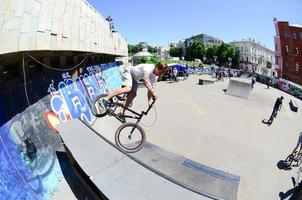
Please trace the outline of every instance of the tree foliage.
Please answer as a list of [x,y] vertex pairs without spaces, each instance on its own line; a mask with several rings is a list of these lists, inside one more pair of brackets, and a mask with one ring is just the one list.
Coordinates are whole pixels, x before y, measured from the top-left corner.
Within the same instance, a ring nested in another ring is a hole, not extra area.
[[190,60],[198,59],[203,60],[203,58],[205,54],[205,46],[203,41],[201,40],[194,40],[191,46],[187,48],[187,51],[189,56],[188,56]]
[[141,64],[148,63],[149,60],[148,57],[143,56],[143,57],[140,58],[139,63]]
[[143,64],[147,63],[156,64],[159,62],[159,58],[157,56],[153,56],[149,58],[149,57],[144,56],[140,58],[139,63],[139,64]]
[[182,48],[180,47],[171,47],[170,50],[170,55],[173,57],[181,57],[182,55]]
[[152,54],[153,54],[157,53],[157,49],[158,48],[154,47],[148,45],[148,52]]
[[159,58],[156,56],[152,56],[150,59],[150,63],[155,64],[159,63]]
[[215,56],[216,58],[216,63],[220,66],[224,65],[227,66],[238,67],[239,65],[239,53],[236,49],[234,45],[225,43],[209,45],[210,46],[205,46],[203,42],[199,40],[195,40],[191,46],[187,48],[187,55],[188,53],[187,59],[192,60],[196,59],[200,59],[204,62],[203,58],[206,57],[206,61],[210,63],[214,63],[215,61]]
[[128,44],[128,53],[130,54],[134,54],[138,52],[139,52],[139,46],[138,45],[134,45]]

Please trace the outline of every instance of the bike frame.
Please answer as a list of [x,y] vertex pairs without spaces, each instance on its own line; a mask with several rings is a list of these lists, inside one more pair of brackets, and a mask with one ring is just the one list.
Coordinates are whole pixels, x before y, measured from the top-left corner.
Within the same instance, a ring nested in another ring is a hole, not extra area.
[[[126,107],[122,104],[118,103],[112,103],[110,104],[117,106],[112,110],[114,110],[118,107],[120,107],[124,109],[125,109],[133,114],[134,114],[134,116],[128,115],[122,115],[122,117],[127,118],[134,119],[138,120],[136,122],[137,125],[145,114],[146,116],[150,110],[153,106],[155,102],[155,101],[154,99],[150,105],[149,105],[147,110],[146,111],[142,111],[140,114],[137,112],[133,110],[128,107],[129,108],[124,108]],[[114,115],[113,116],[122,123],[124,123],[126,122],[120,119]]]

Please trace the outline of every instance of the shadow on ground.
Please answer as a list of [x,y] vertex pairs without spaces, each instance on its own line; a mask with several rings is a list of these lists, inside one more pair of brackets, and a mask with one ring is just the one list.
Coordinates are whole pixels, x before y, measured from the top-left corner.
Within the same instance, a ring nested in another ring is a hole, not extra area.
[[96,198],[92,195],[91,194],[82,183],[74,171],[74,170],[71,165],[65,152],[56,152],[57,156],[63,175],[65,179],[72,191],[76,198],[80,200],[95,200]]
[[[294,187],[290,189],[284,193],[285,192],[280,192],[279,194],[280,200],[285,200],[283,199],[292,200],[302,200],[302,185],[300,182],[299,185],[296,187]],[[295,185],[295,180],[293,177],[291,178],[294,185]]]

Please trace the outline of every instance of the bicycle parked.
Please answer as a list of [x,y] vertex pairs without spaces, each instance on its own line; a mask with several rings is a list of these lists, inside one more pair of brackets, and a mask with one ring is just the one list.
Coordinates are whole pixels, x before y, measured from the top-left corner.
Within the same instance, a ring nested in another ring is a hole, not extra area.
[[[134,153],[138,151],[143,148],[143,147],[146,142],[146,135],[142,127],[138,124],[141,120],[144,115],[147,115],[150,110],[153,106],[155,102],[155,100],[149,105],[146,111],[142,111],[139,113],[129,108],[125,108],[123,104],[118,101],[107,101],[103,99],[108,95],[103,94],[98,96],[94,100],[92,104],[92,113],[97,117],[103,117],[107,115],[114,117],[122,123],[116,131],[115,136],[115,141],[117,146],[123,151],[129,153]],[[116,109],[125,109],[133,114],[131,115],[119,114],[115,114]],[[130,122],[126,122],[127,117],[129,119],[136,119],[136,123]],[[120,101],[120,97],[117,97]]]

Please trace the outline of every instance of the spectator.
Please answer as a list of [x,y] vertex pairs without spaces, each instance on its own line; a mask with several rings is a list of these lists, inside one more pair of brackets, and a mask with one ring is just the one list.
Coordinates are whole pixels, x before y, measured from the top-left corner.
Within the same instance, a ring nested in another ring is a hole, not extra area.
[[175,66],[173,69],[173,77],[175,81],[177,81],[177,77],[178,71]]
[[106,19],[106,21],[110,22],[109,23],[109,26],[111,31],[115,31],[114,30],[113,20],[110,14]]
[[270,77],[267,81],[267,88],[268,90],[271,84],[271,80]]
[[256,82],[256,77],[254,76],[252,76],[251,90],[253,90],[254,86],[254,85]]

